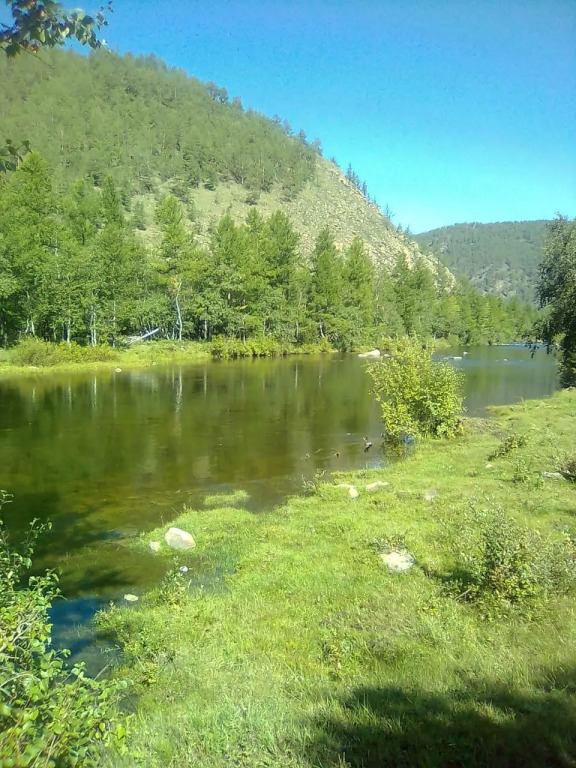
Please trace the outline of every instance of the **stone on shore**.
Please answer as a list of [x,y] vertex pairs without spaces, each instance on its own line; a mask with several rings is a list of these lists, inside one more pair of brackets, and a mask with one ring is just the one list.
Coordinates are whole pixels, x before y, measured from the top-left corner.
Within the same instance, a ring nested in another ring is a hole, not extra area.
[[406,552],[393,552],[389,553],[384,553],[380,555],[381,559],[391,573],[401,573],[409,571],[414,566],[415,562],[414,557],[410,554]]
[[367,492],[373,493],[378,491],[384,488],[389,487],[389,483],[378,480],[372,483],[367,484],[365,488]]
[[151,541],[149,544],[149,549],[154,552],[159,552],[161,547],[161,543],[158,541]]
[[376,349],[375,349],[368,352],[358,354],[359,359],[360,358],[379,358],[381,355],[380,350]]
[[169,547],[178,550],[187,550],[195,548],[196,543],[191,534],[176,527],[170,527],[166,533],[164,538]]

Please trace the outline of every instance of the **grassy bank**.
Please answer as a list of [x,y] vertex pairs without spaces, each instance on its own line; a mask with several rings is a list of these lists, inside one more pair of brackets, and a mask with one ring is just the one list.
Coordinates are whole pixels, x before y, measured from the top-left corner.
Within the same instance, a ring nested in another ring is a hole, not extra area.
[[0,377],[18,375],[36,376],[48,373],[90,370],[108,370],[120,367],[133,369],[158,365],[179,364],[213,359],[222,360],[242,358],[275,357],[298,354],[320,354],[332,351],[328,344],[298,345],[280,343],[268,338],[244,342],[222,338],[209,342],[198,342],[154,341],[136,344],[127,348],[115,348],[107,346],[85,347],[74,344],[56,344],[30,339],[9,350],[0,350]]
[[[308,494],[266,514],[254,515],[242,508],[242,498],[211,499],[205,509],[187,510],[173,523],[193,533],[198,547],[174,559],[175,567],[188,566],[188,574],[172,573],[158,590],[144,598],[136,610],[115,609],[103,616],[101,628],[116,635],[125,648],[127,667],[120,671],[141,685],[128,757],[110,756],[110,765],[240,767],[287,766],[294,768],[361,766],[562,766],[575,764],[576,619],[573,600],[576,487],[564,479],[543,478],[540,473],[556,471],[558,451],[573,449],[573,415],[576,392],[567,391],[545,401],[498,409],[494,421],[468,421],[465,435],[449,443],[423,443],[414,457],[388,468],[339,476],[328,484],[314,484]],[[405,547],[417,563],[407,574],[390,574],[379,555]],[[354,500],[337,482],[353,482],[361,494]],[[364,487],[377,479],[390,484],[371,494]],[[162,538],[166,528],[152,532],[142,544]]]

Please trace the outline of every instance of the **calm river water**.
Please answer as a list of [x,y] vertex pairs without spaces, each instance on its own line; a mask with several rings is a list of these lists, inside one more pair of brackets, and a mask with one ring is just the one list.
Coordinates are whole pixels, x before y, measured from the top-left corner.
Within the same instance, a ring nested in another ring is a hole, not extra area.
[[[384,461],[380,446],[381,424],[364,365],[356,356],[328,356],[324,357],[198,364],[184,367],[4,380],[0,382],[0,486],[14,495],[14,501],[2,510],[9,528],[18,534],[35,517],[53,522],[52,531],[42,539],[37,565],[60,568],[64,594],[104,599],[143,589],[159,580],[163,566],[158,557],[126,548],[124,539],[173,519],[185,504],[201,504],[205,495],[241,489],[249,493],[251,509],[262,513],[302,487],[303,481],[318,471],[376,466]],[[486,406],[552,394],[557,385],[553,358],[538,350],[533,360],[526,348],[509,346],[453,350],[440,356],[462,356],[452,363],[465,371],[467,414],[481,414]],[[369,453],[363,452],[365,435],[375,444]]]

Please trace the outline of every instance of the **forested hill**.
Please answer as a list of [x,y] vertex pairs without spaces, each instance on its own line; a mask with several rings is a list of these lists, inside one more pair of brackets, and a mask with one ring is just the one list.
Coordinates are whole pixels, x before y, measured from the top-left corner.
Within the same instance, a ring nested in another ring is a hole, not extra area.
[[413,236],[423,249],[434,253],[454,274],[466,276],[479,291],[505,297],[517,296],[523,300],[534,301],[538,266],[543,257],[543,246],[547,221],[523,221],[486,224],[471,223],[459,224],[430,231]]
[[171,192],[185,204],[200,243],[208,243],[211,224],[225,213],[242,222],[253,206],[266,216],[282,208],[290,215],[305,250],[311,248],[320,229],[329,226],[341,251],[350,246],[356,234],[362,237],[373,260],[391,267],[402,253],[411,261],[420,254],[414,241],[404,237],[334,164],[322,158],[319,140],[310,140],[278,117],[271,119],[251,110],[245,110],[239,98],[231,98],[224,88],[189,77],[184,71],[171,69],[155,57],[122,56],[101,52],[85,57],[69,51],[44,51],[36,56],[21,56],[14,60],[0,59],[0,136],[15,139],[25,138],[47,160],[55,185],[63,190],[80,177],[98,186],[110,174],[120,190],[125,208],[136,212],[142,231],[154,230],[154,208],[161,195]]

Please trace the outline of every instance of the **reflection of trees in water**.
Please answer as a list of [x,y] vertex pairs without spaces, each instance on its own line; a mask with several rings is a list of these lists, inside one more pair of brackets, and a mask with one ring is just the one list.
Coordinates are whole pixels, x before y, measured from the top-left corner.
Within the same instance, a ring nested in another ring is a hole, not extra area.
[[1,383],[0,392],[0,459],[3,485],[15,494],[14,516],[22,526],[34,516],[53,519],[56,532],[76,527],[75,539],[93,540],[103,529],[120,527],[124,520],[150,525],[158,521],[158,509],[152,501],[163,495],[165,507],[179,508],[186,498],[170,496],[203,485],[233,484],[237,487],[254,479],[273,486],[275,478],[300,477],[303,472],[326,466],[338,450],[352,462],[357,451],[354,445],[347,446],[346,431],[360,435],[367,432],[371,398],[363,369],[355,359],[286,359],[200,365],[181,368],[42,378]]

